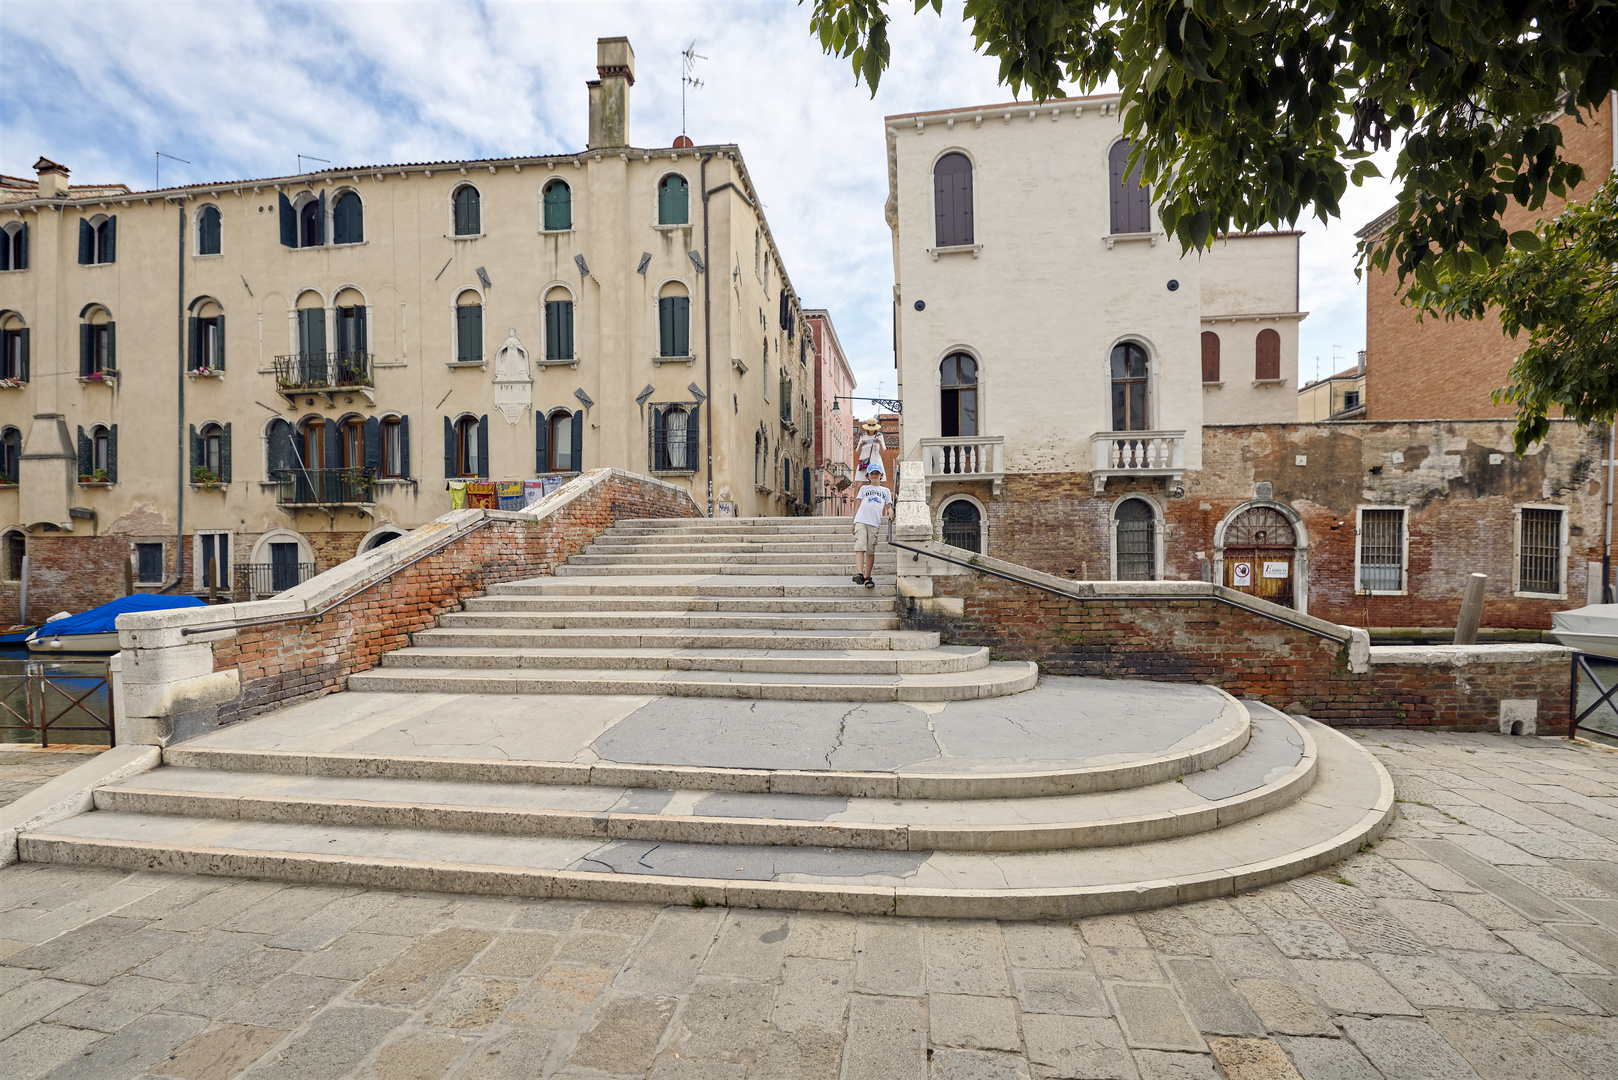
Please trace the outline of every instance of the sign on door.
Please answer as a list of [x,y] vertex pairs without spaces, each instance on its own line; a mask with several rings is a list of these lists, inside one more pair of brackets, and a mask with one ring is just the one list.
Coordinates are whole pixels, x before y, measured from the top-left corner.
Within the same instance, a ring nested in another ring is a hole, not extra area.
[[1248,562],[1236,562],[1233,567],[1233,585],[1239,588],[1252,586],[1253,565]]

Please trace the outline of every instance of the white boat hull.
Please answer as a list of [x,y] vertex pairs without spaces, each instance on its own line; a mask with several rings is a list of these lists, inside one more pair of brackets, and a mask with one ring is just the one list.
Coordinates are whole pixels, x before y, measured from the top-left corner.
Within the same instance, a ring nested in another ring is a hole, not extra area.
[[59,636],[40,633],[30,637],[26,642],[28,650],[35,653],[116,653],[120,648],[117,632],[94,634],[72,634]]

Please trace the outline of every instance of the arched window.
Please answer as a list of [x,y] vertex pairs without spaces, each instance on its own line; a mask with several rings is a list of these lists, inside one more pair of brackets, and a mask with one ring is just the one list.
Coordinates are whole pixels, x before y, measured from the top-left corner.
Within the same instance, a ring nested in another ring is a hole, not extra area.
[[941,420],[940,434],[944,437],[974,436],[978,434],[977,367],[974,357],[965,353],[955,353],[946,357],[941,364]]
[[368,385],[371,377],[366,303],[363,296],[355,289],[344,289],[334,299],[335,348],[332,366],[332,384],[342,386]]
[[454,235],[459,236],[473,236],[481,234],[480,194],[474,186],[467,184],[456,189],[452,197],[454,224]]
[[934,167],[936,246],[941,247],[974,244],[973,212],[972,165],[965,155],[957,152],[943,155]]
[[98,379],[116,372],[116,326],[107,309],[99,305],[89,305],[82,314],[82,321],[80,325],[80,377]]
[[569,185],[562,180],[553,180],[544,188],[543,199],[544,229],[548,231],[566,231],[572,229],[571,193]]
[[18,428],[7,426],[0,433],[0,484],[11,485],[17,484],[19,479],[21,440],[21,435]]
[[90,436],[91,450],[91,472],[101,479],[111,480],[112,454],[112,432],[106,425],[97,425],[92,428]]
[[670,174],[661,181],[658,192],[658,223],[666,225],[689,223],[688,194],[688,183],[680,174]]
[[480,363],[483,359],[483,310],[480,296],[474,291],[469,289],[462,292],[456,300],[456,363]]
[[1157,559],[1156,515],[1151,505],[1143,499],[1131,498],[1119,503],[1114,513],[1116,580],[1157,580]]
[[405,532],[395,529],[382,529],[370,537],[364,544],[363,551],[371,551],[386,545],[404,536]]
[[212,205],[205,205],[198,213],[196,221],[197,255],[216,255],[221,253],[221,217],[219,209]]
[[316,247],[324,244],[324,224],[322,212],[324,205],[324,199],[318,200],[311,199],[303,205],[299,212],[299,247]]
[[1202,382],[1207,383],[1220,383],[1220,339],[1217,333],[1205,330],[1201,335],[1201,348]]
[[958,499],[946,504],[941,513],[942,537],[944,543],[955,547],[974,552],[982,552],[981,514],[977,505],[966,499]]
[[[316,470],[325,468],[327,460],[328,446],[328,426],[335,428],[335,421],[327,421],[319,417],[311,417],[301,424],[299,430],[299,463],[303,469]],[[336,432],[331,432],[333,440]]]
[[571,294],[561,287],[555,287],[547,293],[544,303],[545,358],[549,361],[566,361],[575,359],[574,342],[574,307]]
[[341,441],[340,466],[347,470],[359,470],[365,468],[365,428],[366,422],[363,417],[353,416],[344,419],[339,426]]
[[322,297],[311,289],[299,295],[296,301],[297,354],[293,359],[293,368],[288,373],[290,384],[296,386],[323,386],[327,383],[328,372],[326,311]]
[[767,440],[762,432],[755,432],[755,468],[754,473],[756,486],[765,486],[767,482]]
[[570,413],[567,409],[557,409],[539,425],[536,470],[543,473],[566,472],[578,472],[581,468],[580,456],[582,452],[583,412]]
[[0,233],[0,271],[27,269],[28,263],[28,230],[26,222],[14,222],[6,226]]
[[1255,380],[1279,380],[1281,376],[1281,343],[1279,334],[1275,329],[1266,328],[1258,333],[1255,344]]
[[1148,403],[1148,378],[1147,355],[1143,346],[1134,342],[1123,342],[1114,347],[1111,354],[1112,406],[1112,431],[1149,430]]
[[199,434],[199,460],[198,464],[216,477],[222,477],[224,465],[224,432],[222,426],[216,423],[210,423],[203,426]]
[[659,301],[659,355],[663,357],[687,357],[691,355],[690,346],[690,299],[683,284],[671,281],[663,286]]
[[653,410],[653,471],[696,471],[699,441],[698,434],[699,420],[695,412],[682,405],[671,405]]
[[5,539],[5,558],[6,580],[21,581],[23,574],[23,559],[26,554],[26,537],[21,531],[13,530],[7,533]]
[[1128,160],[1133,144],[1126,140],[1121,140],[1113,144],[1109,152],[1110,230],[1112,234],[1151,232],[1150,191],[1141,182],[1141,166],[1138,162],[1134,170],[1127,170]]
[[379,444],[379,460],[380,476],[384,478],[405,478],[409,476],[408,444],[409,438],[407,417],[393,416],[385,418],[381,421]]
[[348,191],[339,195],[333,205],[333,242],[338,245],[362,243],[364,239],[363,218],[363,204],[361,198],[356,192]]
[[90,218],[80,218],[79,264],[90,265],[116,262],[116,216],[96,215]]
[[0,378],[22,382],[29,381],[30,358],[30,332],[16,313],[9,312],[0,317]]
[[487,476],[487,417],[464,416],[453,424],[451,447],[453,456],[449,464],[453,470],[451,475],[466,478],[482,478]]
[[202,298],[193,302],[191,314],[188,319],[189,332],[188,371],[223,370],[225,365],[224,315],[219,305],[210,298]]

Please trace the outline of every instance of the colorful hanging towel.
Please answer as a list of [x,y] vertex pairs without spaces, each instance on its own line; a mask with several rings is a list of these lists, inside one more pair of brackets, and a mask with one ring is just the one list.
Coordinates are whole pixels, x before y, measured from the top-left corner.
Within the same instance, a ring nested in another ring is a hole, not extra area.
[[525,504],[524,499],[524,485],[522,481],[503,481],[497,483],[499,509],[507,511],[520,511]]
[[498,509],[498,498],[495,484],[491,482],[467,483],[467,503],[469,508],[480,509]]
[[542,480],[532,480],[523,482],[524,506],[531,506],[542,498],[548,491]]
[[448,487],[450,491],[452,509],[462,509],[467,507],[467,497],[466,484],[462,481],[448,481]]

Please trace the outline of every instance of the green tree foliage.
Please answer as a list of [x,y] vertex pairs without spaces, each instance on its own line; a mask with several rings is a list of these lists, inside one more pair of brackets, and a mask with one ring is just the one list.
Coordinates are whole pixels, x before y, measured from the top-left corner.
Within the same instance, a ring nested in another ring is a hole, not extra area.
[[[1564,159],[1558,115],[1586,116],[1612,88],[1618,56],[1618,4],[1607,0],[1147,0],[1117,5],[1090,0],[965,0],[965,13],[980,51],[999,59],[1001,82],[1038,100],[1063,96],[1063,81],[1090,92],[1112,78],[1130,104],[1123,120],[1164,224],[1187,249],[1206,246],[1218,233],[1294,224],[1310,210],[1324,222],[1337,215],[1346,184],[1379,174],[1369,155],[1399,142],[1394,178],[1400,190],[1393,224],[1361,248],[1374,265],[1435,289],[1440,277],[1495,267],[1513,245],[1532,243],[1532,233],[1508,234],[1501,217],[1511,202],[1533,209],[1584,179],[1581,167]],[[890,60],[887,0],[815,0],[810,25],[827,52],[851,60],[855,77],[875,89]],[[942,0],[914,0],[915,8],[942,12]]]
[[1517,406],[1515,444],[1519,454],[1546,435],[1553,410],[1582,423],[1611,423],[1618,414],[1618,177],[1612,177],[1587,202],[1571,204],[1558,217],[1491,266],[1478,273],[1444,275],[1432,289],[1416,284],[1406,298],[1426,313],[1446,319],[1483,319],[1491,312],[1497,313],[1506,332],[1516,338],[1527,334],[1527,344],[1511,368],[1509,385],[1494,392],[1493,400]]

